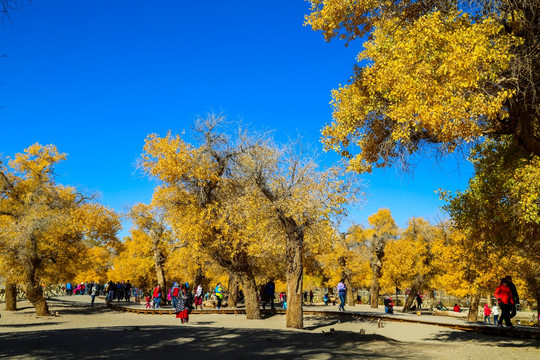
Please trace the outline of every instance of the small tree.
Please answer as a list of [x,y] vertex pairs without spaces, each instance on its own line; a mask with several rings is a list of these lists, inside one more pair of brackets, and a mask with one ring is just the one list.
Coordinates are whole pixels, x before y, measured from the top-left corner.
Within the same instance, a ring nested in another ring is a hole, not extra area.
[[383,262],[385,254],[385,247],[388,242],[396,237],[398,233],[398,229],[389,209],[380,209],[378,212],[368,217],[368,222],[371,227],[365,230],[366,238],[366,245],[372,272],[371,295],[371,308],[378,308],[378,300],[380,289],[380,278],[382,274]]

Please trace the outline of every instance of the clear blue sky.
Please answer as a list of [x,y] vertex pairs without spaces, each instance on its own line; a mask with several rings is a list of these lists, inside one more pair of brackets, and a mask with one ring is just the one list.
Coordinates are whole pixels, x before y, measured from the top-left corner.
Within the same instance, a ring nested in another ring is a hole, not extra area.
[[[0,154],[11,156],[36,142],[55,145],[69,157],[57,170],[58,182],[76,186],[87,192],[100,192],[102,203],[120,211],[137,202],[149,202],[155,184],[136,171],[135,163],[142,150],[145,137],[151,133],[165,134],[169,129],[176,133],[189,128],[194,118],[210,111],[222,111],[231,119],[241,118],[257,127],[275,129],[280,138],[301,134],[308,142],[319,145],[321,127],[331,122],[330,90],[347,82],[361,44],[357,43],[347,48],[339,41],[325,43],[322,35],[302,25],[310,4],[302,0],[250,1],[200,1],[78,0],[29,1],[0,25],[0,53],[8,56],[0,59]],[[398,225],[403,227],[411,216],[421,216],[434,221],[442,204],[435,192],[439,187],[451,190],[464,189],[471,174],[471,165],[451,159],[435,165],[434,160],[421,159],[413,175],[403,175],[392,168],[364,177],[369,182],[367,203],[351,214],[351,221],[365,225],[368,216],[382,207],[390,208]]]

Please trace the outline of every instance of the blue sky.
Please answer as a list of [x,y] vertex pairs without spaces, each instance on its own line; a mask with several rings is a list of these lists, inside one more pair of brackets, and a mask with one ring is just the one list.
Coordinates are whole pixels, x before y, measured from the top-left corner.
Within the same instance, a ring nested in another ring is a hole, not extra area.
[[[78,186],[82,191],[100,193],[102,203],[120,211],[137,202],[149,202],[155,184],[136,170],[135,163],[142,150],[144,140],[149,133],[165,134],[169,129],[176,133],[189,128],[194,118],[212,111],[222,112],[230,119],[242,119],[256,127],[274,129],[281,140],[299,134],[307,141],[320,147],[320,129],[331,121],[330,91],[347,82],[361,44],[356,43],[347,48],[339,41],[325,42],[322,35],[302,25],[310,4],[302,0],[250,1],[186,1],[92,0],[34,0],[22,3],[22,8],[11,13],[11,22],[5,19],[0,26],[0,53],[8,56],[0,59],[0,154],[11,156],[36,142],[56,145],[69,158],[57,168],[58,182]],[[470,164],[452,159],[437,163],[432,159],[421,159],[413,174],[401,174],[395,169],[380,170],[364,178],[369,182],[367,203],[351,213],[351,221],[365,225],[368,216],[382,207],[390,208],[398,226],[405,226],[408,218],[418,215],[435,221],[442,203],[434,192],[439,188],[453,190],[465,188],[472,171]],[[327,162],[335,160],[335,154],[328,154]]]

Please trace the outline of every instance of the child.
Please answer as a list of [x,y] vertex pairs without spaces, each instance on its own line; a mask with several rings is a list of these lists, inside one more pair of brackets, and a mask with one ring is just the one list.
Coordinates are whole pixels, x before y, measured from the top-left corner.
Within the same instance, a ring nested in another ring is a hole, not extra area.
[[146,309],[148,309],[152,308],[151,299],[150,301],[150,297],[148,294],[145,299],[146,303]]
[[488,305],[489,304],[485,304],[484,311],[484,323],[488,323],[491,324],[491,318],[490,316],[492,312]]
[[498,304],[494,304],[493,308],[492,309],[492,313],[494,320],[494,325],[497,325],[498,323],[498,318],[500,314],[500,308],[496,305]]

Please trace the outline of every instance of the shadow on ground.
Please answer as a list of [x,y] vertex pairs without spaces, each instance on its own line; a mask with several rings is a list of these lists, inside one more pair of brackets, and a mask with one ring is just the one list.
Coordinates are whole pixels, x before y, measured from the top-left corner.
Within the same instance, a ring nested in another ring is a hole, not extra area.
[[[378,359],[383,358],[393,358],[404,359],[413,358],[410,352],[401,351],[396,353],[394,346],[397,342],[378,335],[362,335],[350,332],[314,333],[257,329],[230,329],[211,327],[200,328],[194,327],[152,326],[150,327],[117,327],[27,332],[0,334],[0,357],[11,358],[17,357],[47,359],[81,358],[158,359],[236,359],[295,359],[300,358],[333,359],[348,359],[361,357]],[[377,343],[375,349],[365,345]]]
[[106,304],[100,302],[96,302],[92,308],[89,303],[81,302],[76,302],[72,301],[68,298],[51,298],[46,300],[50,309],[54,309],[52,313],[58,312],[62,315],[93,315],[97,313],[103,313],[111,311]]
[[473,341],[479,343],[489,344],[501,347],[523,348],[527,348],[531,347],[540,348],[540,341],[533,339],[521,339],[518,333],[516,332],[513,337],[511,331],[507,332],[506,337],[495,337],[492,335],[461,331],[453,331],[449,330],[444,332],[440,332],[434,337],[425,338],[422,340],[432,340],[451,343],[468,342]]

